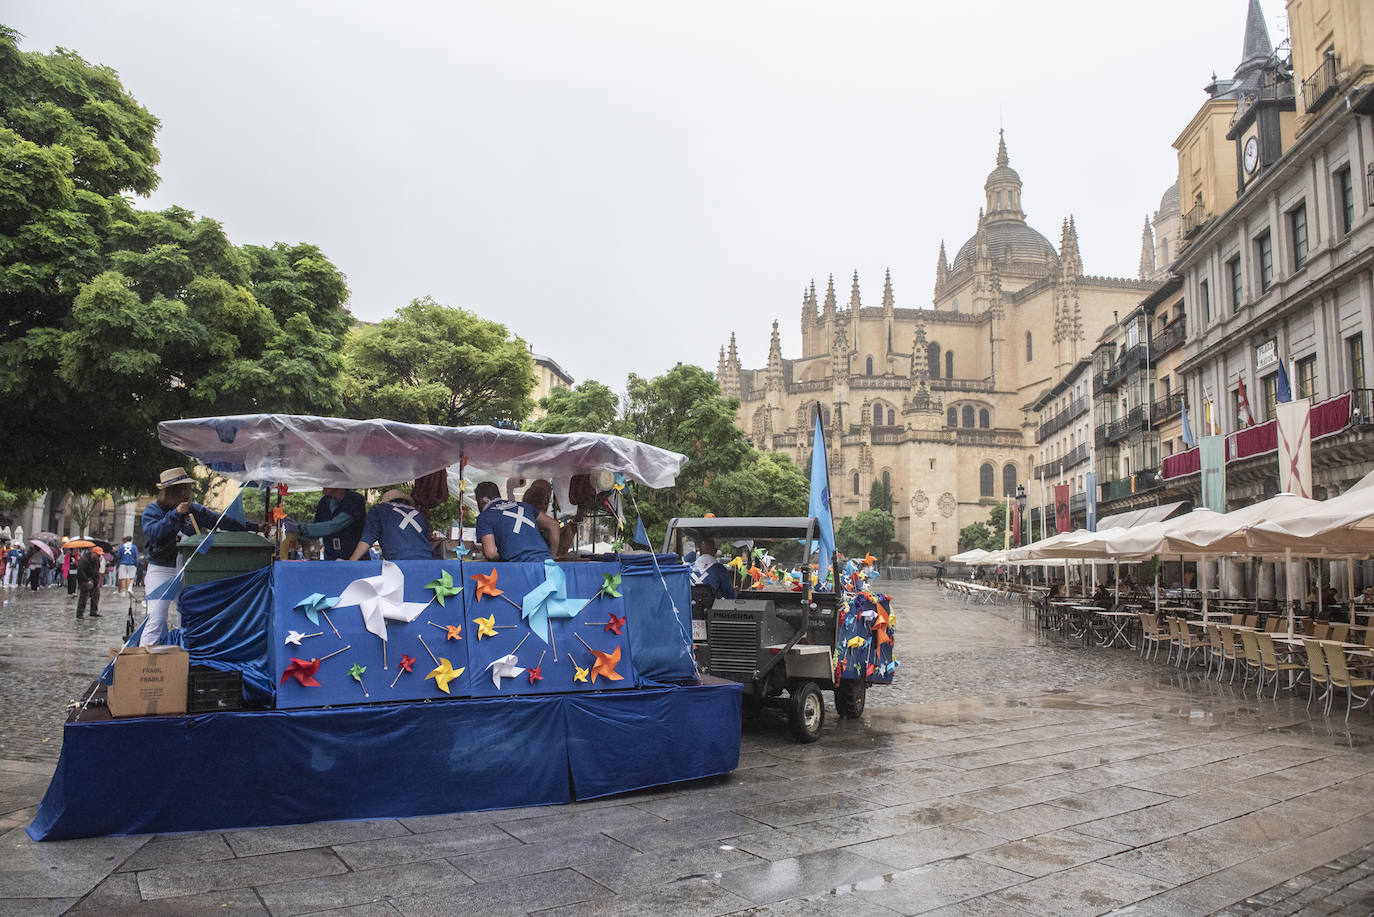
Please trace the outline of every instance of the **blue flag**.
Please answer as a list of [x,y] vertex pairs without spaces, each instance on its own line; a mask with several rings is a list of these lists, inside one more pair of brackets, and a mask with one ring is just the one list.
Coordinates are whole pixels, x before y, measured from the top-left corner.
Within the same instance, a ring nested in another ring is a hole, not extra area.
[[242,497],[243,491],[241,487],[234,499],[224,512],[225,516],[241,524],[246,524],[245,510]]
[[830,507],[830,494],[828,484],[828,470],[823,429],[818,411],[815,420],[815,431],[810,479],[809,515],[817,519],[818,524],[819,552],[817,560],[819,581],[823,584],[835,549],[833,520]]
[[196,554],[204,554],[208,552],[213,545],[215,538],[215,532],[212,530],[204,535],[201,542],[196,549]]
[[1291,401],[1292,397],[1289,379],[1283,361],[1279,359],[1276,387],[1276,402],[1281,403],[1286,403]]
[[653,549],[642,520],[642,515],[637,518],[632,543],[648,549]]
[[179,571],[176,575],[151,591],[145,597],[147,601],[169,600],[175,598],[181,589],[184,578],[184,571]]
[[1182,411],[1182,430],[1181,439],[1184,446],[1190,449],[1196,446],[1196,441],[1191,429],[1188,414],[1186,398],[1181,405]]

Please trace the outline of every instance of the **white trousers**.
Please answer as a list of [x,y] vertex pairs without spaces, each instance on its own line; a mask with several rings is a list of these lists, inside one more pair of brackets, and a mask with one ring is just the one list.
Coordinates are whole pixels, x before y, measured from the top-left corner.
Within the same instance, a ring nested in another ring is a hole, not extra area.
[[[162,643],[166,628],[169,610],[176,596],[159,600],[147,599],[147,614],[140,640],[140,646],[153,646]],[[150,563],[145,572],[145,596],[152,595],[156,589],[175,577],[176,567],[155,565]]]
[[7,565],[4,577],[4,586],[13,587],[16,583],[18,571],[18,565],[12,563]]

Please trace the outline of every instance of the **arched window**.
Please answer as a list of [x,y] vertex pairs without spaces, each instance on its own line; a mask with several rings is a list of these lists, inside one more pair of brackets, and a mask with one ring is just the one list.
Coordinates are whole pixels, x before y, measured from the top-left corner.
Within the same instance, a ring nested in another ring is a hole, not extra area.
[[986,463],[981,466],[980,473],[980,497],[992,497],[994,490],[995,469],[992,463]]
[[1032,334],[1030,331],[1025,331],[1025,359],[1028,363],[1032,361],[1033,357]]
[[889,408],[887,412],[887,425],[891,426],[895,426],[895,409]]
[[1009,463],[1003,467],[1003,486],[1004,496],[1015,496],[1016,489],[1018,482],[1017,470],[1014,464]]
[[948,379],[954,379],[954,355],[952,350],[946,352],[945,357],[945,377]]
[[979,427],[985,429],[990,427],[990,412],[985,408],[979,410]]
[[866,360],[866,375],[873,375],[874,367],[873,359],[870,355]]
[[953,407],[947,408],[947,426],[954,427],[958,427],[958,413],[957,408]]
[[962,409],[962,426],[972,429],[975,425],[975,414],[973,406],[965,405]]
[[882,480],[885,487],[889,489],[890,493],[891,483],[890,473],[887,469],[882,472]]
[[927,347],[927,360],[931,379],[936,379],[940,378],[940,346],[936,343],[932,342]]
[[882,425],[883,419],[883,408],[880,404],[874,406],[873,413],[873,423],[876,425]]
[[855,472],[852,477],[852,490],[854,495],[860,495],[860,476],[858,472]]

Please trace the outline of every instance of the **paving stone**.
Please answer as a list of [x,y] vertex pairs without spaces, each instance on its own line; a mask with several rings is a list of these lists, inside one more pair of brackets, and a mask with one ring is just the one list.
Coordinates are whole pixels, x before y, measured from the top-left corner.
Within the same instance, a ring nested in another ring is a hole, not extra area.
[[632,848],[602,834],[591,834],[573,839],[564,837],[493,850],[480,851],[449,858],[449,862],[467,875],[480,882],[493,879],[525,875],[584,863],[612,856],[623,857],[638,853]]
[[501,917],[605,898],[610,892],[605,887],[570,869],[561,869],[535,875],[493,881],[451,890],[425,893],[399,898],[391,902],[392,906],[405,917],[450,917],[457,914],[480,914],[484,917]]
[[993,902],[1005,902],[1014,907],[1047,917],[1075,917],[1101,914],[1146,898],[1170,887],[1170,884],[1098,863],[1090,863],[997,891],[988,896]]
[[273,917],[287,917],[315,912],[325,905],[336,908],[375,903],[422,893],[456,889],[474,884],[472,879],[443,859],[418,862],[277,883],[258,887],[257,892]]
[[887,864],[898,870],[911,869],[936,860],[959,856],[1000,845],[1005,839],[996,836],[955,826],[932,828],[856,845],[847,848],[853,852]]
[[752,907],[731,913],[731,917],[828,917],[835,914],[842,914],[846,917],[893,917],[897,912],[864,899],[847,888],[813,896],[804,896],[762,906]]
[[759,830],[764,827],[762,823],[734,813],[727,812],[674,820],[656,825],[606,829],[603,833],[641,852],[648,853],[662,852],[692,845],[705,840],[716,840]]
[[770,803],[738,809],[737,813],[771,827],[782,827],[815,821],[836,816],[843,816],[880,808],[880,803],[869,798],[840,793],[812,797],[787,803]]
[[1106,858],[1127,848],[1123,845],[1067,830],[1047,833],[1015,841],[969,854],[970,858],[1016,871],[1028,876],[1038,877],[1086,863]]
[[880,877],[892,871],[889,866],[845,850],[828,850],[777,861],[767,861],[730,870],[722,874],[718,881],[722,887],[750,902],[762,904],[823,892],[839,887],[854,885]]
[[539,912],[541,917],[640,917],[647,914],[656,917],[692,917],[738,913],[741,908],[748,906],[749,901],[734,894],[712,882],[700,879],[688,879],[648,889],[640,889],[624,894],[567,905]]
[[976,817],[961,823],[960,827],[1007,839],[1017,839],[1044,833],[1091,820],[1091,816],[1071,809],[1043,803]]
[[179,866],[162,866],[137,873],[140,894],[145,899],[184,897],[214,891],[265,885],[270,883],[346,872],[346,867],[334,853],[326,848],[241,858],[233,860],[199,864],[192,869]]
[[616,893],[653,886],[700,878],[714,880],[722,873],[735,868],[760,863],[759,857],[727,841],[707,843],[656,854],[637,853],[581,862],[575,867],[577,871]]
[[1028,880],[1023,874],[969,858],[956,858],[943,860],[916,868],[885,875],[875,880],[855,885],[855,894],[864,899],[902,914],[918,914],[982,895],[994,890],[1018,885]]
[[215,833],[194,833],[155,837],[120,865],[120,872],[129,872],[175,864],[194,864],[235,858],[235,853],[225,841],[222,835]]
[[478,825],[468,828],[457,828],[421,834],[407,834],[339,845],[332,848],[350,869],[358,870],[417,861],[439,859],[479,851],[487,851],[502,847],[518,846],[520,841],[493,825]]
[[103,917],[210,917],[214,915],[231,915],[235,917],[266,917],[268,912],[251,888],[240,888],[195,895],[171,897],[100,909],[98,913]]
[[372,839],[406,835],[410,832],[395,819],[368,821],[342,821],[251,829],[227,832],[223,837],[236,856],[250,856],[336,845]]

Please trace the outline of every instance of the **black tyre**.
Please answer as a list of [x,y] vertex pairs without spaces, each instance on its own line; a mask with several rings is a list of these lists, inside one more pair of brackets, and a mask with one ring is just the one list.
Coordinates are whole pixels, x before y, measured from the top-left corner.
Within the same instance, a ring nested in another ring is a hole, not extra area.
[[820,689],[815,682],[807,681],[791,690],[789,697],[788,712],[788,722],[793,738],[800,743],[807,744],[815,742],[819,737],[824,724],[825,708],[824,700]]
[[836,708],[841,718],[857,718],[861,717],[865,708],[867,683],[861,679],[847,679],[840,681],[835,689],[834,694]]

